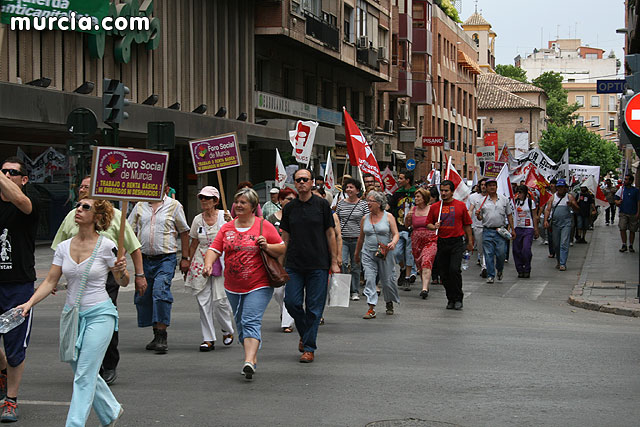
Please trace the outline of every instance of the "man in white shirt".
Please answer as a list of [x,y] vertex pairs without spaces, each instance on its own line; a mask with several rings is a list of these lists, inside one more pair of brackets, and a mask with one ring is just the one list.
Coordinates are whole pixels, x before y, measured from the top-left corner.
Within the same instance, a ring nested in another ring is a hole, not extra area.
[[480,207],[476,212],[476,217],[483,222],[483,247],[484,255],[487,271],[487,283],[494,283],[494,279],[497,269],[497,276],[498,280],[502,280],[503,274],[504,262],[506,255],[506,240],[496,231],[503,226],[507,220],[511,233],[511,240],[515,239],[515,233],[513,223],[511,202],[509,198],[497,194],[497,181],[494,179],[489,179],[486,183],[487,196]]
[[478,255],[478,264],[482,267],[482,271],[480,275],[483,279],[487,277],[486,263],[484,259],[482,235],[483,231],[482,221],[478,219],[475,214],[480,207],[487,196],[486,185],[487,178],[481,178],[478,182],[479,193],[472,194],[469,199],[469,212],[472,219],[472,229]]

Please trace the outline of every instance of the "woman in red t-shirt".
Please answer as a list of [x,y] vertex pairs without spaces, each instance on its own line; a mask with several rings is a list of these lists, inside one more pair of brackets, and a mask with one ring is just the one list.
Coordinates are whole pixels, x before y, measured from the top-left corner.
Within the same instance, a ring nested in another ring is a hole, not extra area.
[[256,207],[260,204],[257,193],[248,187],[238,191],[234,197],[235,211],[237,215],[234,220],[223,225],[206,254],[203,276],[211,273],[213,263],[224,253],[225,271],[225,290],[234,313],[240,341],[243,345],[245,353],[245,361],[242,371],[247,379],[252,379],[256,369],[257,355],[261,340],[261,329],[262,317],[273,294],[273,289],[269,284],[268,276],[260,255],[260,249],[277,258],[285,253],[285,246],[278,232],[271,223],[255,216]]
[[426,188],[417,189],[414,197],[415,205],[411,210],[406,218],[405,225],[412,228],[411,238],[412,240],[412,249],[417,268],[420,272],[422,281],[422,290],[419,295],[425,300],[429,294],[429,287],[434,261],[437,251],[437,235],[435,231],[427,228],[427,217],[432,206],[435,202],[431,197],[430,193]]

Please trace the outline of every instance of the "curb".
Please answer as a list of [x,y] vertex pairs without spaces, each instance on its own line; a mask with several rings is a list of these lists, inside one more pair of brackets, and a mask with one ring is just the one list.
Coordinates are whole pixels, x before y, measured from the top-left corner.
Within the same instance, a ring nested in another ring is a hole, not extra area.
[[608,303],[604,304],[588,300],[583,297],[584,291],[584,287],[587,281],[588,273],[587,265],[593,254],[594,246],[591,242],[589,245],[589,249],[585,258],[585,261],[581,270],[578,282],[574,287],[568,299],[569,304],[583,309],[618,315],[633,317],[640,317],[640,309],[631,308],[615,303]]

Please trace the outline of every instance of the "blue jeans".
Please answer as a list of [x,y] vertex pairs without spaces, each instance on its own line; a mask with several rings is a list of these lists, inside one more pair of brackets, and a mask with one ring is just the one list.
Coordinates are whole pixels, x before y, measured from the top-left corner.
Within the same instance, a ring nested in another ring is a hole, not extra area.
[[[417,274],[417,271],[412,251],[412,244],[410,235],[408,231],[399,231],[399,239],[394,250],[393,251],[393,255],[397,263],[401,264],[403,263],[406,269],[407,266],[411,267],[411,274]],[[405,273],[402,270],[401,275]]]
[[[357,238],[343,238],[342,251],[342,273],[351,273],[351,282],[350,293],[358,293],[359,291],[361,268],[361,264],[355,261],[355,252],[357,244]],[[350,271],[346,266],[350,265]]]
[[137,311],[139,327],[147,327],[159,323],[170,326],[171,309],[173,298],[170,288],[175,273],[176,265],[176,253],[168,254],[158,259],[150,259],[143,256],[143,265],[147,283],[147,288],[145,293],[141,296],[134,292],[134,301]]
[[557,224],[554,222],[552,229],[554,248],[557,259],[557,263],[562,266],[566,266],[567,258],[568,260],[569,245],[571,237],[572,225],[571,220]]
[[496,271],[501,272],[503,271],[506,252],[506,242],[504,238],[500,236],[496,230],[485,228],[483,231],[483,249],[487,272],[487,276],[492,278],[496,276]]
[[254,338],[261,342],[261,328],[263,315],[273,295],[274,289],[270,287],[264,287],[245,294],[237,294],[226,291],[227,297],[232,308],[238,332],[239,343],[243,343],[245,338]]
[[328,278],[328,270],[320,270],[322,269],[303,271],[287,268],[290,279],[286,284],[285,295],[285,305],[289,313],[293,318],[295,322],[297,330],[303,343],[305,351],[314,352],[317,348],[316,341],[320,319],[322,318],[325,302],[327,298]]
[[99,375],[99,370],[106,351],[114,331],[116,320],[114,316],[103,314],[85,317],[86,325],[77,361],[70,363],[74,373],[73,392],[66,422],[66,427],[79,426],[84,426],[92,407],[102,425],[106,425],[112,422],[118,415],[121,407],[108,386]]

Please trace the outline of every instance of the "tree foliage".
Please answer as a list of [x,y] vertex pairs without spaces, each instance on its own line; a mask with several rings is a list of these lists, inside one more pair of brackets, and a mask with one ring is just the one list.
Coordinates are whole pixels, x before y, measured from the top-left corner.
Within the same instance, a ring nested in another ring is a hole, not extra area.
[[551,123],[562,126],[568,126],[572,124],[576,117],[575,112],[580,106],[576,103],[572,104],[568,104],[568,92],[562,86],[562,82],[563,78],[561,74],[551,71],[547,71],[532,81],[533,84],[543,89],[549,98],[547,102],[547,108],[546,112]]
[[544,131],[540,144],[540,149],[552,159],[555,161],[560,159],[566,149],[569,148],[569,159],[571,164],[582,164],[587,165],[600,166],[601,174],[605,174],[609,171],[614,171],[620,165],[621,159],[621,155],[617,147],[614,143],[605,140],[599,135],[590,131],[583,126],[559,126],[555,124],[549,124],[548,129]]
[[435,0],[435,2],[445,13],[448,16],[453,20],[458,23],[462,23],[457,10],[451,2],[451,0]]
[[495,68],[496,73],[503,76],[517,80],[524,83],[527,83],[526,71],[519,67],[512,65],[508,65],[498,64]]

